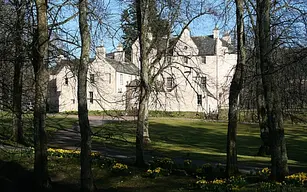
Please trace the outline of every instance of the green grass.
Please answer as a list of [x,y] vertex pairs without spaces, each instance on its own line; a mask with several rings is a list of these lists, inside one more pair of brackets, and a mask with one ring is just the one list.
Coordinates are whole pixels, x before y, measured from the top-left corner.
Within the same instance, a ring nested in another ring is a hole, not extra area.
[[[49,135],[58,130],[63,129],[71,128],[74,122],[78,121],[77,120],[72,118],[67,118],[67,116],[63,115],[50,115],[46,117],[46,126],[47,134],[50,134]],[[2,112],[1,114],[0,112],[0,143],[2,143],[12,145],[16,144],[13,140],[12,118],[12,114],[10,113],[6,113]],[[33,115],[31,114],[24,114],[22,118],[23,122],[23,126],[25,139],[28,144],[32,145],[33,143],[33,135],[34,131],[33,126]]]
[[[153,142],[146,148],[154,155],[159,155],[168,156],[174,158],[185,158],[196,159],[211,162],[224,162],[226,157],[226,145],[227,123],[221,123],[205,122],[201,120],[162,118],[152,118],[150,121],[150,137]],[[93,132],[97,133],[98,137],[94,137],[95,141],[103,142],[108,148],[116,147],[126,151],[134,151],[135,132],[136,128],[135,122],[123,121],[114,123],[107,124],[101,127],[95,127]],[[269,165],[270,158],[256,156],[261,142],[259,135],[259,129],[257,124],[239,124],[237,141],[238,151],[238,161],[247,165],[256,166],[265,166]],[[307,150],[307,129],[301,125],[292,125],[286,124],[285,129],[287,146],[289,161],[290,165],[302,167],[307,166]]]

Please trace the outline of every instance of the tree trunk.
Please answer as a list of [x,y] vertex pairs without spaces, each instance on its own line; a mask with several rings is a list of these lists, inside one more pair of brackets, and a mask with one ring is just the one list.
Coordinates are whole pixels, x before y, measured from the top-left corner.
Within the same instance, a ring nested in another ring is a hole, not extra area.
[[81,137],[81,154],[80,158],[81,168],[81,192],[89,192],[94,191],[93,182],[92,170],[91,165],[92,167],[91,146],[91,129],[89,123],[88,117],[87,96],[87,76],[89,60],[90,44],[91,39],[90,38],[90,34],[87,17],[88,11],[88,0],[79,0],[79,25],[82,45],[81,50],[81,54],[80,63],[78,69],[78,114],[79,122]]
[[255,56],[256,74],[257,81],[256,86],[256,96],[257,102],[256,100],[257,108],[257,112],[258,122],[260,130],[260,137],[262,142],[257,154],[257,155],[261,156],[268,155],[270,154],[269,147],[269,130],[267,120],[266,106],[265,104],[263,88],[261,77],[260,61],[260,57],[259,36],[259,24],[260,23],[256,22],[255,37],[255,52],[256,58]]
[[22,35],[23,35],[24,17],[25,15],[23,6],[25,5],[23,1],[22,0],[19,4],[19,0],[13,3],[15,3],[15,9],[17,13],[16,24],[15,48],[15,52],[16,58],[15,56],[14,70],[13,91],[13,122],[14,138],[16,142],[24,144],[24,138],[22,122],[22,71],[24,56],[23,44]]
[[[260,130],[260,134],[261,140],[262,142],[257,154],[257,155],[262,156],[266,155],[270,155],[269,140],[269,130],[268,126],[266,109],[262,86],[261,79],[259,79],[256,86],[257,112],[258,122]],[[259,74],[261,73],[256,73]]]
[[280,99],[277,87],[277,83],[273,73],[274,73],[275,69],[274,63],[271,60],[272,45],[271,44],[270,21],[270,16],[271,0],[257,0],[257,22],[259,22],[259,35],[260,55],[260,59],[261,73],[265,100],[266,104],[267,116],[268,120],[269,134],[271,157],[271,179],[279,181],[283,180],[288,173],[287,156],[286,146],[284,134],[283,122]]
[[245,56],[244,39],[244,33],[243,0],[236,0],[236,10],[237,32],[237,45],[238,53],[237,64],[230,88],[229,103],[228,123],[227,144],[227,161],[226,172],[228,177],[232,176],[238,172],[237,161],[237,149],[236,145],[237,125],[237,118],[239,101],[238,97],[242,89],[243,81],[243,76],[246,54]]
[[138,29],[138,33],[140,48],[140,87],[139,106],[137,123],[136,140],[136,165],[141,166],[145,166],[144,153],[144,143],[149,142],[148,125],[149,127],[148,120],[148,104],[150,95],[149,76],[148,56],[149,42],[148,31],[149,33],[148,20],[148,2],[139,0],[136,0],[137,21]]
[[47,70],[48,60],[48,40],[47,17],[47,1],[43,0],[36,0],[37,20],[37,34],[35,45],[34,50],[33,65],[35,73],[35,95],[34,118],[34,131],[35,129],[34,138],[35,157],[34,168],[35,179],[37,191],[44,191],[50,188],[50,184],[48,175],[47,158],[47,139],[45,130],[46,108],[46,103],[47,87],[49,79],[49,75]]

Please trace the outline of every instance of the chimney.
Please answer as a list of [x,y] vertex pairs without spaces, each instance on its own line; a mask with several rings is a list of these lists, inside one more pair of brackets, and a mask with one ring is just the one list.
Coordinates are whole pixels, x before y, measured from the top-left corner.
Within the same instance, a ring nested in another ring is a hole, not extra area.
[[114,52],[114,58],[116,61],[123,62],[125,61],[125,52],[123,51],[123,47],[121,43],[119,43],[117,47],[116,52]]
[[65,56],[61,54],[57,56],[56,61],[58,63],[59,63],[66,58],[65,57]]
[[103,43],[101,43],[101,45],[96,47],[96,58],[101,59],[106,57],[106,51],[104,45],[103,47]]
[[190,37],[191,36],[191,32],[189,27],[187,26],[184,30],[182,36],[185,37]]
[[217,26],[216,26],[213,31],[213,37],[214,39],[218,39],[219,37],[219,30]]
[[229,31],[226,31],[223,36],[222,39],[228,43],[229,44],[231,44],[231,37]]

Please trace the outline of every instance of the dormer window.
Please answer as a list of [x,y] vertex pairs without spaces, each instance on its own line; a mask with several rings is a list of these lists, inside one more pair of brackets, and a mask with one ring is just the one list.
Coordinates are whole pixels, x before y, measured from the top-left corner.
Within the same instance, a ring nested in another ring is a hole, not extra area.
[[197,94],[197,105],[201,106],[202,104],[202,95],[201,94]]
[[202,57],[201,58],[201,62],[204,64],[206,64],[206,57],[204,56]]
[[168,91],[172,90],[172,89],[174,86],[174,81],[173,77],[167,77],[166,81],[167,79],[166,84],[166,88]]
[[90,74],[90,83],[95,83],[94,74]]
[[68,85],[68,77],[65,77],[65,85]]
[[93,103],[94,98],[93,97],[93,92],[89,92],[90,99],[90,103]]
[[188,57],[184,57],[184,63],[187,64],[188,64],[189,57],[188,59]]
[[201,77],[201,86],[202,88],[206,88],[207,86],[206,87],[207,83],[207,78],[205,77]]

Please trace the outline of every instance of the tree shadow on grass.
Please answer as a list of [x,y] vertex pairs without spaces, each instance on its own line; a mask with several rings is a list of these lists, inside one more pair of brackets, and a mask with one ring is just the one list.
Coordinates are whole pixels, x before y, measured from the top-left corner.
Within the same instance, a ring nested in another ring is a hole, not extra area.
[[[166,156],[174,159],[178,162],[182,164],[184,159],[195,159],[198,164],[209,162],[224,163],[226,158],[226,145],[227,123],[210,123],[199,120],[195,121],[182,120],[178,121],[171,119],[164,122],[159,120],[154,120],[150,122],[150,134],[152,143],[145,147],[145,154],[146,160],[150,161],[154,156]],[[133,141],[135,136],[135,122],[131,121],[120,121],[118,122],[112,122],[101,127],[94,128],[95,133],[99,133],[100,139],[94,139],[92,146],[94,151],[99,151],[104,155],[108,155],[116,157],[133,159],[135,155],[135,145]],[[269,157],[263,158],[255,156],[261,143],[257,124],[238,124],[238,130],[237,143],[239,164],[255,167],[266,167],[270,165]],[[290,127],[286,136],[288,148],[288,153],[289,159],[296,161],[295,167],[305,167],[307,159],[307,151],[304,150],[307,143],[302,140],[297,140],[296,132]],[[76,136],[61,133],[63,138],[56,142],[60,148],[77,147],[80,142],[80,136]]]

